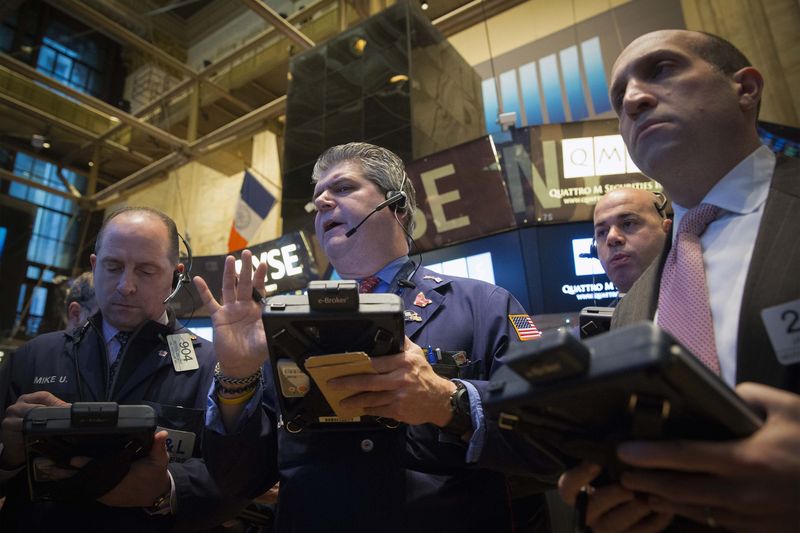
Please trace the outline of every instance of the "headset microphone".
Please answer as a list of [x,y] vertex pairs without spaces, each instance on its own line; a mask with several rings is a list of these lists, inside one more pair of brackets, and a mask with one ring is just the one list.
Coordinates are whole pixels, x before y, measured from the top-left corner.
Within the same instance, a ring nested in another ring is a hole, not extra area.
[[347,238],[351,237],[372,215],[385,208],[402,202],[404,203],[406,199],[406,194],[402,191],[390,191],[388,194],[388,198],[379,204],[354,227],[347,231],[345,234]]

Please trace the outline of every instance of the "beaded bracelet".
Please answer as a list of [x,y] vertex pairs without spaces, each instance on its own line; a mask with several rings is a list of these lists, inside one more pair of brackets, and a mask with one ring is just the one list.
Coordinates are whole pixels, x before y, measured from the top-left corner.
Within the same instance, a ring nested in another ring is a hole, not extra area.
[[260,368],[254,373],[243,378],[237,378],[226,376],[222,374],[219,362],[217,361],[214,372],[214,380],[221,384],[241,385],[246,386],[260,381],[262,374],[262,369]]

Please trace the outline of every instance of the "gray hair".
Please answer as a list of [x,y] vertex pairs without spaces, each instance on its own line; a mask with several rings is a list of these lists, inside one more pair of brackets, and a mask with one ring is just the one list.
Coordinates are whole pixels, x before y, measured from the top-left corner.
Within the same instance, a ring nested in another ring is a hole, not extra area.
[[403,161],[394,153],[387,149],[363,142],[353,142],[348,144],[338,145],[327,149],[317,160],[312,173],[312,182],[316,183],[325,172],[342,163],[349,162],[354,163],[360,166],[364,178],[376,185],[382,193],[386,194],[390,191],[402,190],[406,195],[405,207],[397,210],[402,212],[407,216],[404,225],[406,230],[409,234],[413,233],[415,225],[416,199],[414,187],[406,172]]

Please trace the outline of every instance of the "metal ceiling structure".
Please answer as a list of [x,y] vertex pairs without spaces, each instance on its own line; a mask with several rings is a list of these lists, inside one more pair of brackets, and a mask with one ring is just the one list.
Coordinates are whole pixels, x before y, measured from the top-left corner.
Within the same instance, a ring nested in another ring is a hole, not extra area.
[[[285,17],[263,0],[241,0],[239,5],[227,0],[200,0],[176,4],[170,0],[44,0],[51,6],[122,45],[124,52],[171,74],[176,82],[134,112],[126,112],[101,100],[71,88],[7,54],[0,53],[0,147],[28,153],[89,177],[87,194],[59,191],[3,170],[0,179],[24,183],[75,201],[84,209],[95,210],[182,165],[225,148],[269,127],[281,131],[280,117],[285,113],[288,64],[290,56],[323,42],[393,2],[389,0],[319,0]],[[248,10],[268,23],[266,28],[220,58],[197,69],[156,38],[135,24],[143,18],[142,9],[168,33],[183,34],[204,11],[224,9]],[[445,35],[451,35],[526,0],[430,0],[426,14]],[[39,152],[31,149],[30,137],[39,134],[49,138],[50,148]],[[0,19],[24,2],[14,1],[0,11]]]

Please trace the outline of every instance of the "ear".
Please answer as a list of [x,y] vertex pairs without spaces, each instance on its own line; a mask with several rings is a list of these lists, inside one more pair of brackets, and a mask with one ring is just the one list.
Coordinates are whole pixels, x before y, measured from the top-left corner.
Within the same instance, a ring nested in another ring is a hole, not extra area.
[[92,253],[90,256],[90,261],[91,269],[94,275],[94,273],[96,265],[96,258],[97,260],[96,254]]
[[737,87],[740,106],[743,111],[751,111],[755,114],[763,93],[764,82],[762,74],[755,67],[745,67],[733,74],[732,78],[737,83]]
[[671,230],[673,222],[670,218],[666,218],[662,221],[661,225],[662,229],[663,230],[665,234],[669,234]]
[[67,308],[67,312],[68,322],[71,321],[77,324],[81,314],[81,309],[82,311],[81,305],[77,302],[72,301]]
[[182,263],[178,263],[175,268],[179,273],[183,273],[185,270],[185,265]]

